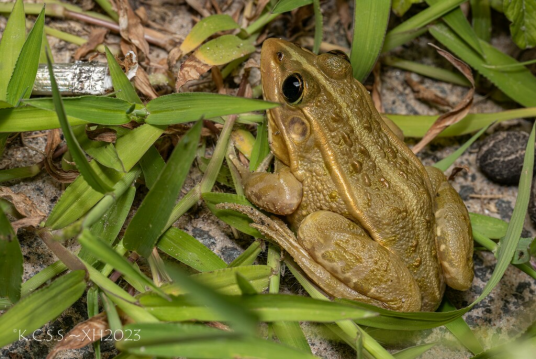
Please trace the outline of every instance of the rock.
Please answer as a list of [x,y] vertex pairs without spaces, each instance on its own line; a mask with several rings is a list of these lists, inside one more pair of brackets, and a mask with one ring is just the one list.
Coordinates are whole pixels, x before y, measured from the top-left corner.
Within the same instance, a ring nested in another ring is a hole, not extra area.
[[526,132],[518,131],[501,131],[493,134],[482,141],[477,157],[477,162],[480,169],[489,179],[496,183],[509,185],[516,184],[519,182],[524,160],[525,150],[529,136]]

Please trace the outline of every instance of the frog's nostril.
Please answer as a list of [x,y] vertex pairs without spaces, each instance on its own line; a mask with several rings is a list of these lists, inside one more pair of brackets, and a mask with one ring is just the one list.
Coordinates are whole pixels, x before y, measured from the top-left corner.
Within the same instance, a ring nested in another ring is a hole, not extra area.
[[276,54],[279,61],[282,61],[284,56],[282,52],[277,52],[277,54]]

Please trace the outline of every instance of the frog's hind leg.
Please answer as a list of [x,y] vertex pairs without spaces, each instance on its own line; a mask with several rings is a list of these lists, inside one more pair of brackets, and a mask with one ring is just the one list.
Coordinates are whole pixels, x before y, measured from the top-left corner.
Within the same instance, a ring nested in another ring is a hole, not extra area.
[[438,251],[438,256],[442,266],[447,285],[457,290],[466,290],[470,288],[474,277],[473,264],[473,241],[469,215],[467,209],[459,195],[450,184],[445,176],[439,169],[432,167],[425,167],[431,180],[436,202],[435,216],[436,218],[436,240]]
[[[420,290],[415,280],[403,262],[398,256],[371,239],[367,232],[359,225],[340,215],[329,211],[318,211],[310,214],[301,222],[298,232],[298,240],[302,246],[314,259],[319,264],[344,284],[362,295],[376,301],[383,302],[387,308],[400,311],[421,311],[421,295]],[[356,298],[349,299],[361,300]]]

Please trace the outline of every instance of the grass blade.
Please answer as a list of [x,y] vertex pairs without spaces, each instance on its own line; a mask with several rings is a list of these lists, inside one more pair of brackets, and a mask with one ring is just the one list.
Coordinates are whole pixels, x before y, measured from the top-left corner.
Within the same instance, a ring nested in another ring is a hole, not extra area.
[[263,121],[263,123],[259,126],[257,126],[257,136],[253,145],[251,153],[249,167],[250,171],[255,171],[259,165],[270,152],[268,140],[267,121]]
[[23,0],[17,0],[14,5],[6,25],[4,29],[0,43],[0,62],[3,66],[0,66],[0,79],[3,79],[0,83],[0,100],[5,101],[7,98],[7,91],[9,80],[12,76],[13,71],[18,58],[26,39],[26,26]]
[[400,351],[394,354],[395,359],[413,359],[417,358],[424,353],[436,345],[438,344],[434,343],[431,343],[429,344],[424,344],[408,348]]
[[193,54],[196,58],[207,64],[214,66],[224,65],[234,60],[241,58],[254,52],[256,49],[254,45],[254,37],[243,39],[235,35],[222,35],[200,46]]
[[3,210],[0,207],[0,297],[8,297],[12,303],[16,303],[21,298],[21,289],[23,266],[23,258],[19,242],[15,232],[12,227]]
[[2,182],[21,179],[25,178],[29,178],[33,177],[39,173],[41,169],[41,165],[34,165],[26,167],[21,167],[10,169],[4,170],[0,170],[0,183]]
[[32,331],[39,328],[62,313],[81,297],[85,290],[86,284],[84,280],[85,272],[79,269],[57,279],[49,285],[34,292],[21,300],[0,317],[0,348],[19,339],[19,334],[27,336],[31,335]]
[[131,103],[142,105],[142,101],[138,96],[134,87],[130,82],[130,81],[124,73],[113,55],[109,50],[108,47],[105,47],[106,55],[107,60],[113,87],[116,92],[116,97]]
[[290,11],[300,7],[308,5],[313,3],[313,0],[279,0],[274,7],[271,12],[274,14],[278,14]]
[[53,100],[57,115],[60,122],[67,145],[80,173],[91,187],[95,190],[101,193],[111,192],[113,189],[109,182],[106,182],[100,177],[97,174],[89,164],[80,146],[75,137],[67,120],[63,105],[55,79],[50,59],[47,55],[48,66],[51,82],[51,87],[53,94]]
[[202,19],[194,26],[180,46],[180,49],[184,55],[192,51],[200,45],[207,39],[218,32],[236,29],[240,27],[230,15],[223,14],[209,16]]
[[477,36],[483,41],[490,42],[491,38],[491,30],[492,26],[491,21],[491,13],[490,0],[470,0],[472,23],[474,30]]
[[279,106],[279,104],[258,100],[249,99],[231,96],[207,93],[179,93],[159,97],[151,101],[147,105],[147,109],[150,114],[146,120],[147,123],[159,125],[166,125],[182,123],[194,121],[200,118],[208,119],[214,117],[233,114],[270,109]]
[[323,36],[323,22],[322,13],[320,7],[320,1],[318,0],[313,0],[313,7],[315,19],[315,30],[314,37],[313,52],[318,55]]
[[6,101],[15,106],[23,98],[29,98],[31,94],[39,63],[39,55],[41,48],[41,44],[43,37],[43,32],[45,16],[45,11],[44,6],[36,20],[33,27],[28,36],[20,52],[8,85],[7,90]]
[[227,266],[229,267],[248,266],[253,264],[262,250],[261,245],[259,241],[255,241],[242,253],[234,260]]
[[157,179],[164,167],[165,163],[157,149],[152,145],[142,157],[140,161],[140,166],[142,169],[146,187],[149,189],[153,188],[154,184],[155,184]]
[[[474,333],[462,317],[460,317],[455,320],[449,323],[445,324],[445,327],[470,351],[474,354],[478,354],[484,350],[482,346],[476,337]],[[456,309],[448,300],[444,300],[439,310],[444,312],[445,311],[451,311]]]
[[143,201],[126,230],[124,238],[124,244],[127,249],[136,251],[141,255],[147,258],[151,253],[153,248],[164,229],[189,170],[195,157],[196,151],[200,136],[202,125],[202,121],[198,121],[183,137],[174,150],[168,162],[162,171],[156,182]]
[[359,0],[355,2],[354,11],[354,28],[352,45],[350,57],[353,70],[354,77],[362,83],[372,70],[381,51],[387,28],[391,7],[391,0]]

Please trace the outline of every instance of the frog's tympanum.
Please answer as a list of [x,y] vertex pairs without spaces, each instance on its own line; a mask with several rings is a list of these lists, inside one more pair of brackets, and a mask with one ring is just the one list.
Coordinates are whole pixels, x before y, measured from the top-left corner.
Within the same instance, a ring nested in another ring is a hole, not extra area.
[[282,103],[280,107],[268,111],[270,146],[277,160],[275,173],[254,173],[244,176],[245,195],[257,206],[276,215],[284,215],[297,237],[296,242],[279,241],[276,234],[267,235],[286,249],[310,278],[330,296],[355,300],[398,311],[434,311],[439,305],[446,285],[458,290],[468,290],[473,280],[473,243],[470,222],[466,206],[440,170],[423,165],[393,130],[394,124],[383,118],[376,110],[365,87],[353,78],[351,65],[343,53],[328,53],[317,55],[283,40],[269,39],[262,45],[261,68],[263,92],[266,100]]

